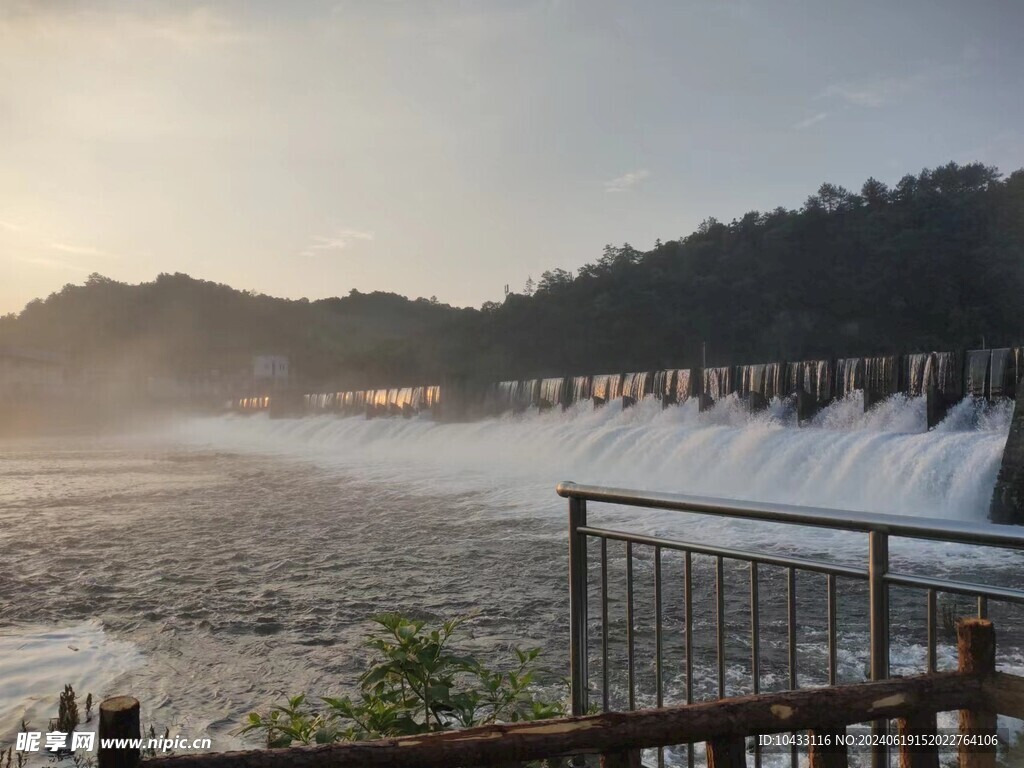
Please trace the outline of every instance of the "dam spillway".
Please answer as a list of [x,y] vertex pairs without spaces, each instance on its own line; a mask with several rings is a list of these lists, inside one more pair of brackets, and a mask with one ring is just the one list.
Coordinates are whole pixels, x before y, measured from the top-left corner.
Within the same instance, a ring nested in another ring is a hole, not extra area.
[[442,418],[491,416],[505,412],[521,412],[532,407],[541,409],[566,408],[581,401],[592,401],[596,407],[624,397],[627,406],[651,396],[667,406],[698,398],[703,410],[734,394],[754,411],[763,408],[774,399],[804,401],[798,405],[801,421],[832,402],[862,391],[865,410],[899,393],[929,399],[928,429],[936,426],[951,406],[966,396],[992,401],[1016,397],[1017,383],[1024,370],[1024,347],[1008,348],[808,360],[616,373],[509,380],[494,382],[468,381],[454,377],[442,384],[306,393],[252,393],[233,399],[231,406],[238,411],[273,410],[274,400],[293,402],[289,414],[329,412],[375,416],[413,415],[427,410]]
[[[863,392],[865,410],[897,394],[928,398],[937,404],[927,423],[932,429],[951,406],[967,395],[991,401],[1015,397],[1019,378],[1024,369],[1021,347],[1009,348],[823,359],[555,377],[483,382],[452,378],[441,384],[301,394],[302,412],[364,413],[370,416],[416,414],[427,410],[448,419],[454,412],[462,416],[487,416],[530,409],[566,408],[584,400],[599,406],[624,397],[628,405],[653,396],[667,405],[684,403],[691,398],[699,398],[704,409],[734,394],[755,411],[775,399],[805,399],[801,417],[857,392]],[[270,409],[272,396],[262,394],[235,399],[233,407],[240,410]]]
[[[347,391],[261,396],[235,401],[235,408],[243,411],[268,410],[275,416],[275,403],[291,402],[291,408],[280,407],[276,415],[326,414],[411,417],[429,414],[434,421],[466,422],[509,414],[543,413],[586,407],[600,408],[613,402],[630,409],[643,400],[648,411],[653,400],[664,409],[685,405],[703,413],[727,405],[730,411],[754,414],[768,410],[773,414],[788,412],[794,426],[827,425],[838,402],[846,413],[853,401],[866,414],[899,397],[920,403],[921,427],[907,426],[912,431],[936,429],[960,403],[1012,410],[1022,368],[1020,347],[990,350],[943,351],[716,366],[574,376],[554,376],[493,382],[452,377],[439,384]],[[991,503],[991,519],[1003,522],[1024,522],[1024,415],[1015,415],[1003,455]]]

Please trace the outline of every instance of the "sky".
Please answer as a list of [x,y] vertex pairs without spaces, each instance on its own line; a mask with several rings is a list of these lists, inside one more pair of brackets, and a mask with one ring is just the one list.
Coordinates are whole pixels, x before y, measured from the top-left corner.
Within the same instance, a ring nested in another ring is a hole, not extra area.
[[797,206],[825,180],[857,189],[869,175],[893,183],[905,174],[952,161],[994,164],[1006,173],[1024,166],[1024,4],[1014,0],[858,0],[851,2],[776,0],[509,0],[346,0],[330,2],[85,2],[0,0],[0,315],[96,272],[126,282],[149,281],[161,272],[179,272],[277,296],[320,298],[376,289],[477,307],[551,268],[574,269],[599,257],[606,242],[641,247],[686,235],[709,215],[727,221],[750,210]]

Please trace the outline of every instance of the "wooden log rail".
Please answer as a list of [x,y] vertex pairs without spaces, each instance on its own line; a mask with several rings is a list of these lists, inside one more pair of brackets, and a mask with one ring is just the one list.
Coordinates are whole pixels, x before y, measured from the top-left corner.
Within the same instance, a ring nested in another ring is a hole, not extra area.
[[[958,671],[866,683],[758,695],[656,709],[490,726],[375,741],[221,753],[197,753],[147,759],[150,768],[449,768],[453,766],[518,766],[530,761],[600,754],[602,766],[639,766],[641,749],[707,742],[708,768],[739,768],[747,766],[745,738],[761,734],[804,732],[820,735],[844,734],[848,725],[880,720],[896,720],[900,734],[934,735],[936,712],[960,710],[961,733],[995,735],[995,713],[1024,717],[1024,679],[994,672],[994,629],[987,619],[966,619],[958,627],[960,666]],[[898,748],[901,768],[938,768],[937,747]],[[810,749],[810,768],[844,768],[848,765],[846,748],[831,746]],[[995,749],[982,747],[960,748],[960,768],[990,768],[996,765]],[[126,761],[113,762],[116,755],[100,753],[99,768],[124,768]]]

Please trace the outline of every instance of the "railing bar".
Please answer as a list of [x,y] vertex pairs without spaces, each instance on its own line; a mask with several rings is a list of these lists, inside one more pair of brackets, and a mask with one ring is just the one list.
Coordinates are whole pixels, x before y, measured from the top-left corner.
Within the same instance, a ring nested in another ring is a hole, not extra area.
[[[868,536],[869,588],[870,677],[874,682],[888,679],[890,654],[889,643],[889,623],[890,617],[888,605],[889,583],[886,578],[889,567],[889,543],[887,534],[881,531],[871,531]],[[888,754],[885,738],[888,732],[888,720],[883,719],[872,722],[872,734],[874,742],[871,746],[871,768],[885,768],[889,765]]]
[[787,636],[789,684],[790,690],[796,690],[798,686],[796,632],[796,570],[790,567],[787,571]]
[[758,694],[760,690],[760,660],[759,647],[760,643],[759,630],[759,582],[758,565],[755,561],[750,564],[751,642],[751,662],[753,689],[753,694]]
[[[759,595],[758,562],[750,562],[750,609],[751,631],[751,667],[753,687],[753,695],[760,694],[760,661],[759,648],[760,644],[759,631]],[[762,759],[760,739],[754,738],[754,754],[755,768],[761,768]]]
[[937,597],[936,590],[930,588],[927,592],[927,650],[926,654],[927,672],[932,673],[936,672],[937,668],[936,650],[937,648]]
[[[787,634],[788,656],[789,689],[795,691],[798,687],[798,682],[796,636],[796,572],[795,568],[788,568],[787,573]],[[791,762],[792,768],[798,768],[798,750],[795,740],[791,747]]]
[[828,676],[829,686],[837,685],[837,614],[838,610],[836,580],[834,575],[828,573],[826,577],[827,599],[828,645]]
[[983,619],[988,618],[988,597],[984,595],[979,595],[977,599],[977,617]]
[[656,657],[655,662],[657,678],[656,685],[656,697],[657,707],[662,707],[664,703],[663,679],[663,625],[662,602],[662,558],[660,546],[654,548],[654,580]]
[[[692,553],[688,550],[684,550],[684,597],[685,619],[684,630],[685,648],[686,684],[686,704],[693,704],[693,660],[692,637]],[[688,744],[687,749],[687,762],[689,768],[693,768],[695,759],[694,744]]]
[[633,578],[633,542],[626,542],[627,593],[627,628],[628,682],[628,706],[631,711],[635,709],[635,648],[633,602],[634,589]]
[[607,539],[601,538],[601,590],[602,600],[601,604],[602,634],[602,711],[607,713],[610,709],[610,678],[608,649],[609,645],[608,594],[608,568]]
[[791,557],[760,554],[748,551],[699,544],[624,532],[615,530],[587,526],[580,528],[580,532],[591,536],[651,546],[656,546],[677,551],[689,551],[699,554],[713,556],[742,561],[782,567],[792,567],[802,570],[824,573],[831,573],[849,578],[866,580],[869,572],[865,569]]
[[941,519],[918,518],[912,521],[899,515],[804,507],[771,503],[761,503],[664,493],[646,492],[562,482],[555,491],[563,497],[587,499],[603,503],[778,522],[787,524],[865,532],[875,531],[891,536],[984,545],[1024,550],[1024,536],[1017,526],[958,522]]
[[[656,652],[655,656],[656,678],[656,707],[661,708],[664,704],[663,673],[663,626],[662,603],[662,555],[660,546],[655,546],[654,551],[654,588],[655,610],[655,636]],[[659,768],[664,768],[665,763],[664,748],[660,746],[657,750],[657,763]]]
[[891,573],[884,576],[884,581],[891,585],[906,586],[918,588],[933,588],[940,592],[985,597],[1001,601],[1024,604],[1024,590],[1019,590],[991,585],[986,585],[968,582],[955,582],[936,578],[904,574]]
[[587,626],[588,616],[587,537],[579,531],[587,523],[587,501],[580,499],[570,499],[569,505],[570,617],[570,653],[571,709],[573,715],[587,714],[589,685]]
[[724,563],[723,558],[719,556],[716,560],[716,632],[717,654],[717,672],[718,694],[719,698],[725,698],[725,631],[724,622],[725,608],[724,585]]

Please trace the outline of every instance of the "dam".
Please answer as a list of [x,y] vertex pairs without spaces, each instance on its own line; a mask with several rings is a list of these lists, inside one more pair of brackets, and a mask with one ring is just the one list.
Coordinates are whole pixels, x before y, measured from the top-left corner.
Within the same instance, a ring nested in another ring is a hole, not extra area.
[[[416,414],[427,410],[446,420],[482,417],[508,412],[522,412],[532,407],[542,410],[565,408],[582,401],[591,401],[596,407],[621,398],[627,407],[647,397],[655,397],[667,407],[695,398],[703,411],[734,394],[753,411],[764,409],[774,399],[797,401],[801,422],[811,418],[820,409],[855,392],[863,392],[865,410],[896,394],[928,398],[928,429],[940,423],[950,408],[966,396],[993,401],[1015,398],[1020,369],[1024,373],[1021,347],[956,352],[934,352],[681,369],[538,378],[489,382],[451,376],[444,384],[379,388],[351,391],[277,394],[282,413],[292,414],[332,412],[373,416]],[[274,395],[259,393],[233,399],[232,407],[241,411],[273,409]]]
[[[939,444],[968,421],[1002,419],[1005,446],[1000,455],[997,477],[988,478],[990,519],[999,522],[1024,522],[1021,488],[1024,484],[1024,431],[1014,407],[1022,365],[1020,347],[853,357],[677,369],[494,381],[451,377],[439,384],[348,391],[294,392],[256,395],[235,400],[231,405],[242,413],[269,411],[271,418],[322,414],[365,415],[369,420],[387,416],[427,418],[440,423],[465,423],[503,416],[536,414],[538,426],[553,413],[612,405],[625,411],[643,402],[646,414],[654,407],[708,416],[704,423],[736,422],[767,418],[778,424],[796,428],[850,423],[861,412],[865,429],[894,417],[896,426],[885,427],[908,436],[899,461],[933,476],[967,471],[968,464],[926,468],[920,463],[941,449]],[[776,451],[794,452],[795,460],[807,467],[809,456],[838,450],[828,444],[828,434],[809,434],[803,442],[775,436]],[[867,450],[881,463],[882,452],[897,449],[874,441]],[[875,471],[864,467],[862,483],[888,468],[880,465]],[[771,451],[757,461],[764,467],[776,461]],[[822,504],[827,500],[813,495],[802,500]],[[639,438],[654,444],[657,432]],[[975,455],[964,455],[959,462],[976,462]],[[846,465],[850,459],[842,455],[837,460]],[[858,505],[840,494],[846,505]],[[721,486],[709,490],[723,494]],[[790,478],[779,482],[788,488]]]

